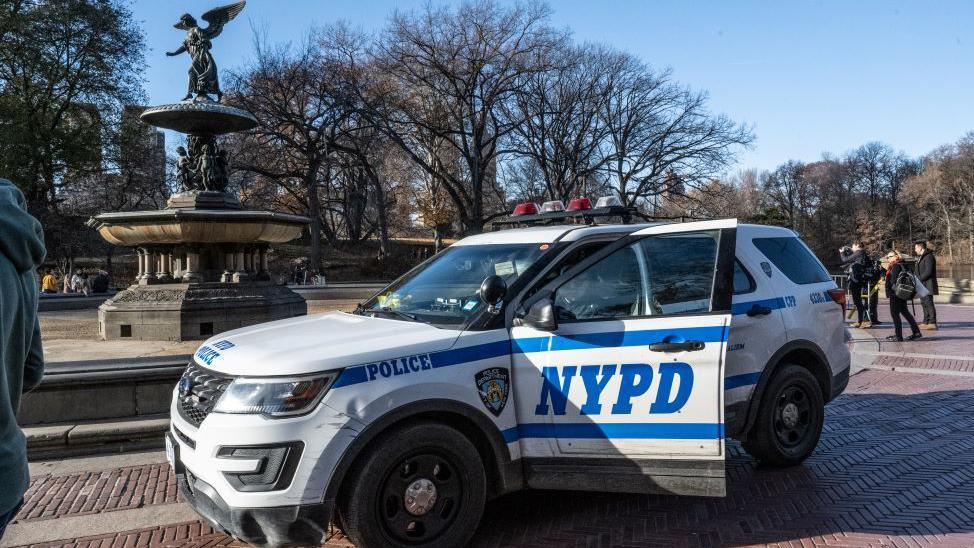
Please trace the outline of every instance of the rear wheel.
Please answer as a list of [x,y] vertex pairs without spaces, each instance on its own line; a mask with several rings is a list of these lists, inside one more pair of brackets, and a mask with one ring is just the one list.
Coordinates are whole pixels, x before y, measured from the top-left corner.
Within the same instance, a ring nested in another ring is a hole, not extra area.
[[807,369],[791,364],[785,364],[777,371],[764,391],[755,423],[743,444],[744,450],[763,463],[778,467],[792,466],[803,462],[814,450],[819,440],[824,422],[824,401],[820,386],[814,377]]
[[438,423],[419,423],[392,432],[384,436],[359,459],[339,507],[339,513],[345,532],[356,546],[371,547],[463,546],[470,540],[478,524],[485,504],[486,482],[484,467],[477,449],[463,434],[452,428]]

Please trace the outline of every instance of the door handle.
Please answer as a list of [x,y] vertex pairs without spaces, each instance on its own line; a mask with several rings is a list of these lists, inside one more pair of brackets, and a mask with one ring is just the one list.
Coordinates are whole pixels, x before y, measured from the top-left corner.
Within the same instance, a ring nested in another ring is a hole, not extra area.
[[759,304],[755,304],[746,312],[747,316],[752,317],[767,315],[771,313],[772,309],[768,307]]
[[706,344],[702,341],[684,341],[682,342],[662,342],[650,344],[649,349],[656,352],[670,352],[693,351],[703,350]]

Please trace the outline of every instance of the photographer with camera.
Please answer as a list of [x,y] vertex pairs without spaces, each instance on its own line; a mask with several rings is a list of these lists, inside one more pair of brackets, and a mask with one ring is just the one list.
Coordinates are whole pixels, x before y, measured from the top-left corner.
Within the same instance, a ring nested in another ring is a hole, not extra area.
[[[871,283],[876,276],[873,263],[868,254],[863,248],[861,242],[856,241],[850,246],[843,246],[839,251],[843,267],[849,278],[849,291],[856,309],[857,321],[851,325],[857,328],[867,328],[874,324],[875,316],[875,307],[870,306],[872,299],[863,295],[863,290],[868,291]],[[868,320],[864,322],[864,317],[867,317],[867,307],[869,311]]]

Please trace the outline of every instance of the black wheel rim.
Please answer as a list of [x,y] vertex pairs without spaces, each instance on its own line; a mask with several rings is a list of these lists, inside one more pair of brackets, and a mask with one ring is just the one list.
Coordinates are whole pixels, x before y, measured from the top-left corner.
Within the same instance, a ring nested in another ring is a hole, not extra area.
[[812,409],[810,396],[805,388],[799,385],[789,385],[783,389],[777,398],[775,404],[774,421],[773,428],[778,441],[785,449],[793,449],[803,444],[812,428]]
[[[376,501],[376,509],[386,533],[393,539],[403,544],[420,544],[434,541],[447,531],[460,513],[463,493],[462,484],[458,468],[451,457],[431,451],[423,451],[402,458],[387,473]],[[407,510],[406,493],[418,481],[431,483],[435,488],[435,501],[416,516],[416,504],[411,505],[413,511]]]

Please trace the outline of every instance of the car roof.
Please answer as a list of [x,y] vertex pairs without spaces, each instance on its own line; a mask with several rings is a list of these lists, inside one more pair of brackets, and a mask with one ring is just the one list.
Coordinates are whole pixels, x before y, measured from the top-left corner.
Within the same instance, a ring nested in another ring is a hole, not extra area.
[[[464,238],[453,244],[455,246],[522,243],[550,243],[558,240],[567,242],[576,241],[592,235],[617,233],[626,234],[650,227],[670,223],[660,222],[652,223],[591,225],[550,225],[508,229],[474,235]],[[746,230],[749,235],[756,236],[795,236],[793,232],[786,228],[776,226],[749,224],[739,224],[737,228]]]
[[578,225],[550,225],[508,229],[474,235],[464,238],[452,245],[456,246],[498,244],[519,243],[550,243],[557,240],[566,241],[575,241],[591,235],[616,233],[627,234],[645,228],[664,223],[641,223],[636,224]]

